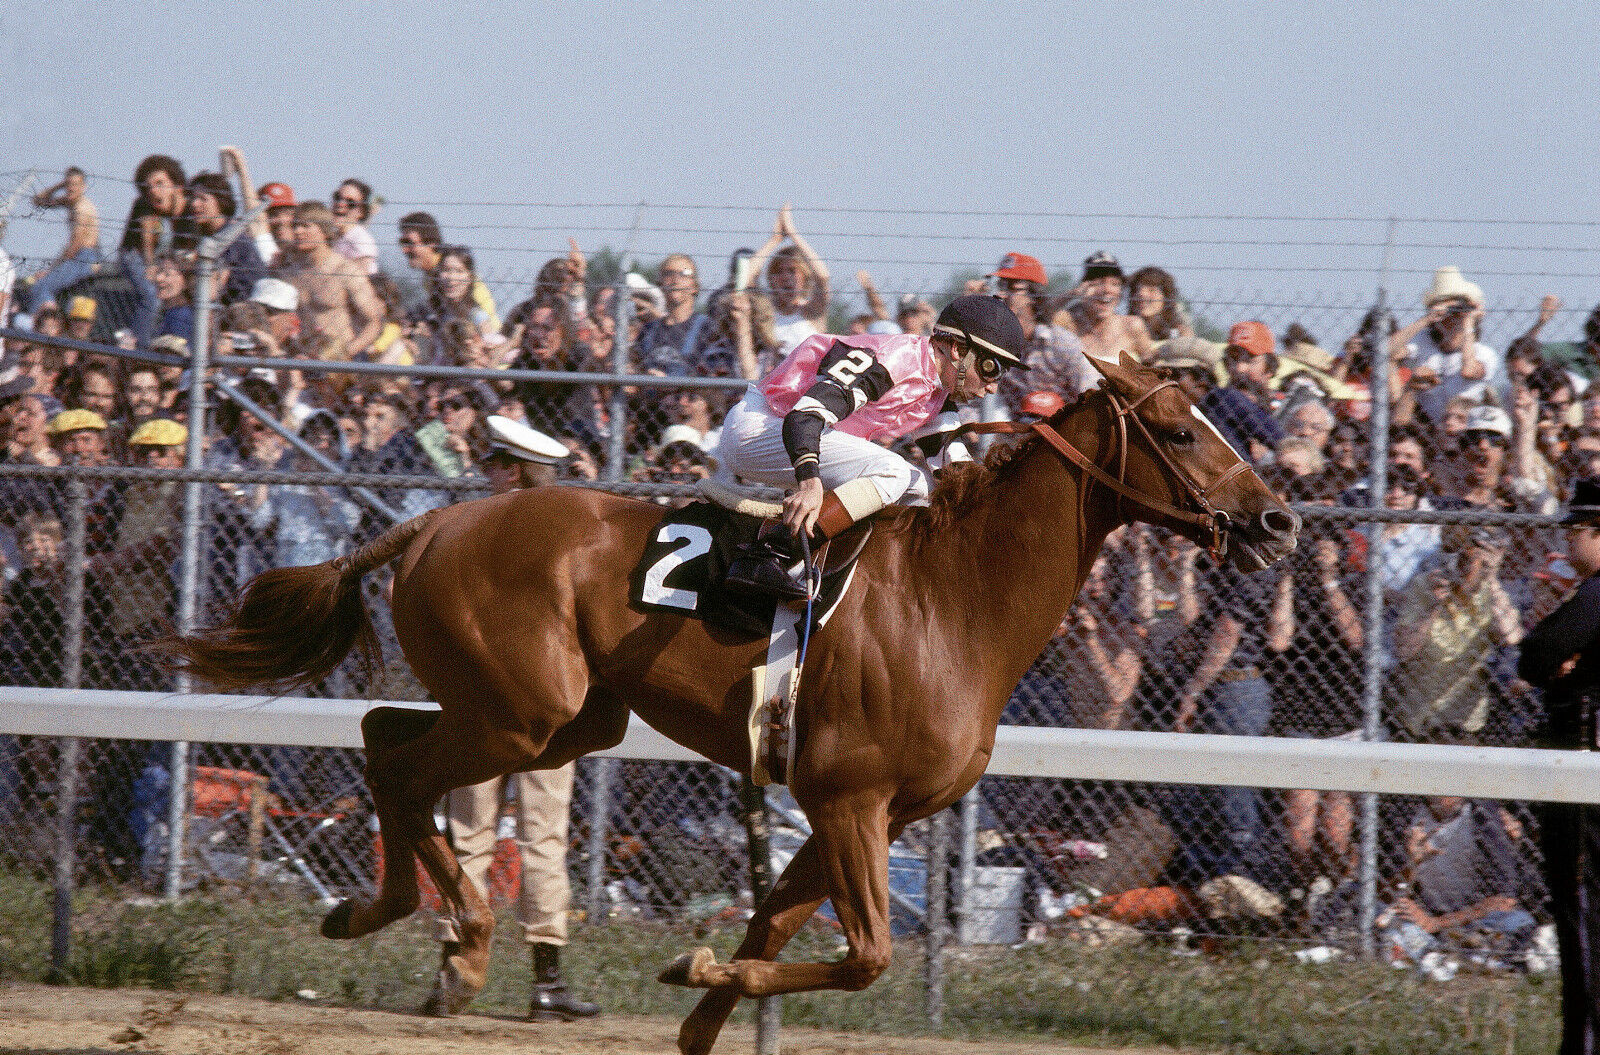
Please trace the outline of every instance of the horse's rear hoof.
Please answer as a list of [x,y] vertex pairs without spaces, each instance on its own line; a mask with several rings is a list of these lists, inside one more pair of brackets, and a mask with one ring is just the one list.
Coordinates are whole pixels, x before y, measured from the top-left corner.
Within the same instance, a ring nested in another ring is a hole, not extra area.
[[704,975],[707,968],[715,964],[715,957],[713,951],[705,946],[688,953],[682,954],[658,975],[658,981],[662,983],[690,987],[704,987]]
[[350,923],[354,908],[352,900],[345,899],[334,907],[325,917],[320,928],[321,935],[326,938],[339,940],[350,938]]

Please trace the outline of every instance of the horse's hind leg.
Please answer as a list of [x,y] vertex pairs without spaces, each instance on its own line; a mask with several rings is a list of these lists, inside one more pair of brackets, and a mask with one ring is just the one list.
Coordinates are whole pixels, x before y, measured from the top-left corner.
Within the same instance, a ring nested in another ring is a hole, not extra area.
[[416,875],[415,841],[401,834],[406,825],[384,790],[371,782],[375,760],[380,763],[392,750],[427,733],[441,717],[438,712],[386,707],[376,707],[361,720],[367,760],[368,784],[373,796],[384,844],[385,864],[381,888],[371,902],[343,901],[326,916],[320,929],[324,937],[342,939],[364,936],[414,912],[420,901]]
[[[734,955],[735,960],[772,960],[815,912],[826,896],[815,839],[808,839],[792,859],[750,920],[744,939]],[[732,987],[712,989],[705,993],[680,1028],[678,1046],[685,1055],[704,1055],[709,1052],[741,995]],[[669,968],[660,979],[669,982],[674,968]],[[681,962],[687,971],[695,953]]]

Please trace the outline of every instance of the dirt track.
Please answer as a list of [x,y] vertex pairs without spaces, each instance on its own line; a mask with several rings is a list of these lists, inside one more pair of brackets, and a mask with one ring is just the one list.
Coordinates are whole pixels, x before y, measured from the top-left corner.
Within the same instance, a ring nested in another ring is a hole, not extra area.
[[[0,1055],[119,1055],[123,1053],[160,1053],[164,1055],[537,1055],[674,1055],[677,1020],[609,1015],[588,1023],[536,1025],[514,1020],[469,1015],[448,1021],[394,1013],[194,994],[16,985],[0,987]],[[1100,1049],[1068,1048],[1053,1043],[964,1042],[785,1029],[781,1046],[786,1055],[850,1055],[888,1051],[921,1055],[1112,1055]],[[745,1053],[753,1051],[753,1031],[747,1027],[727,1029],[717,1045],[718,1053]],[[1142,1055],[1134,1049],[1117,1049],[1116,1055]]]

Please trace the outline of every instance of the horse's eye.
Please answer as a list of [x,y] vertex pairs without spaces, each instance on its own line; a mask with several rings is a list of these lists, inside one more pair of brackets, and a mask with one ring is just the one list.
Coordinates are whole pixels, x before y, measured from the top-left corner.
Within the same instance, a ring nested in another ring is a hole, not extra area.
[[1186,429],[1179,429],[1169,433],[1169,442],[1176,446],[1191,446],[1195,441],[1195,437],[1194,433]]

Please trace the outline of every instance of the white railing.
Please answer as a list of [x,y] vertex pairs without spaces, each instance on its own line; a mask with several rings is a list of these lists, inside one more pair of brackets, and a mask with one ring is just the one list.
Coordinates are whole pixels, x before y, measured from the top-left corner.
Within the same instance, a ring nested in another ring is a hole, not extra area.
[[[1449,794],[1508,800],[1600,803],[1600,753],[1513,748],[1475,747],[1002,726],[998,730],[988,775],[1435,795]],[[379,704],[423,710],[438,709],[428,703],[49,689],[0,688],[0,732],[10,734],[360,748],[360,716]],[[697,762],[701,757],[667,739],[633,716],[624,742],[597,757]]]

